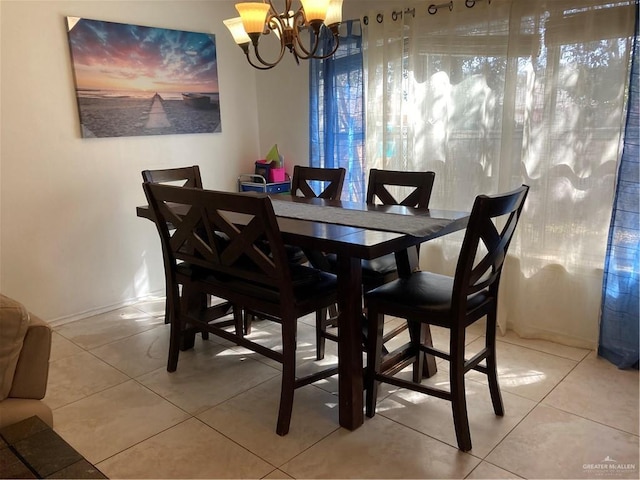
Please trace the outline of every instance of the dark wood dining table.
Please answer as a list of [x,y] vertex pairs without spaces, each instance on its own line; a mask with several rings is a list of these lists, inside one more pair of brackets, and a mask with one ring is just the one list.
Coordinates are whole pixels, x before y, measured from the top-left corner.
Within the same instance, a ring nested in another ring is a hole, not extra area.
[[[409,207],[372,205],[362,203],[295,197],[288,195],[273,195],[272,200],[282,236],[285,243],[312,250],[335,254],[337,259],[338,303],[339,316],[338,320],[339,422],[342,427],[353,430],[362,425],[364,420],[363,403],[362,307],[362,276],[361,259],[371,260],[392,253],[396,254],[399,276],[408,275],[418,267],[418,257],[414,246],[465,228],[468,220],[468,212],[414,209]],[[408,219],[407,224],[418,225],[424,224],[429,227],[416,233],[407,233],[399,228],[393,232],[394,227],[379,226],[382,213],[395,215],[389,218],[393,220]],[[309,205],[325,208],[317,211],[327,217],[326,212],[340,212],[326,209],[332,207],[349,212],[359,212],[350,216],[329,215],[330,219],[317,220],[310,213]],[[286,205],[278,202],[298,203],[305,208],[303,218],[294,218],[281,210],[295,210],[295,205]],[[153,219],[149,206],[137,207],[137,217]],[[242,194],[255,195],[252,191]]]

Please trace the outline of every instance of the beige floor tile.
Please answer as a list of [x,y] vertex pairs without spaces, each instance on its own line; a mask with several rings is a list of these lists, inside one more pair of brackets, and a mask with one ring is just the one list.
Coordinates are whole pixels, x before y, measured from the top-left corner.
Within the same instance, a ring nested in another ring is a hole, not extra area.
[[312,313],[307,315],[300,318],[299,321],[300,322],[312,327],[315,328],[316,322],[315,317],[315,313]]
[[586,478],[638,478],[639,452],[638,437],[547,406],[538,406],[526,417],[486,459],[491,463],[525,478],[565,478],[569,479]]
[[466,478],[469,479],[487,480],[502,479],[517,479],[522,478],[512,473],[495,466],[487,462],[482,461]]
[[598,357],[594,352],[584,360],[544,399],[543,403],[636,435],[639,433],[639,375],[637,370],[621,370],[606,360]]
[[[540,401],[577,365],[576,361],[504,342],[497,342],[497,360],[499,381],[502,391],[513,393],[535,401]],[[468,359],[484,347],[484,337],[476,340],[467,346],[466,353]],[[467,378],[486,384],[486,376],[478,372],[472,371],[467,374]],[[447,367],[447,363],[443,362],[443,369]]]
[[163,367],[137,378],[138,381],[176,405],[193,415],[197,414],[273,377],[279,376],[279,372],[268,365],[253,360],[231,348],[202,342],[202,347],[180,353],[177,371],[170,373]]
[[[505,415],[501,417],[495,415],[487,385],[467,380],[466,385],[468,415],[473,448],[469,453],[482,459],[537,405],[532,401],[506,392],[502,392]],[[452,412],[450,402],[445,400],[404,389],[400,389],[377,404],[377,413],[446,443],[457,448]],[[432,378],[424,380],[423,384],[449,390],[448,372],[440,371]],[[409,371],[401,373],[410,380]]]
[[[164,324],[164,298],[149,298],[139,304],[63,325],[54,329],[48,392],[45,401],[53,407],[56,431],[112,478],[591,478],[597,479],[638,478],[638,371],[622,371],[588,351],[536,340],[522,339],[511,332],[498,338],[498,362],[506,416],[498,419],[492,411],[485,377],[472,371],[467,375],[468,395],[473,450],[467,454],[457,451],[449,402],[382,384],[378,395],[379,413],[354,432],[339,428],[337,406],[338,377],[334,376],[296,391],[290,434],[284,437],[275,435],[281,364],[215,336],[204,342],[199,334],[194,349],[181,354],[177,373],[165,372],[169,326]],[[315,315],[309,315],[298,322],[297,366],[300,376],[337,364],[337,343],[328,340],[325,361],[315,362]],[[280,326],[272,322],[257,320],[251,337],[266,345],[277,347]],[[467,329],[468,356],[483,345],[483,326],[480,322]],[[425,382],[448,384],[448,362],[438,359],[438,374]],[[435,346],[448,349],[448,329],[431,327]],[[408,332],[404,332],[391,345],[404,343]],[[403,320],[387,318],[389,326]],[[408,367],[401,375],[411,375]]]
[[337,398],[312,385],[305,386],[296,390],[294,396],[294,405],[289,434],[279,437],[275,432],[280,396],[280,378],[274,378],[202,413],[197,417],[273,465],[278,467],[332,432],[339,428]]
[[129,379],[126,375],[105,363],[88,352],[81,350],[81,353],[50,362],[48,384],[45,401],[53,410],[108,388],[124,382]]
[[142,312],[135,307],[125,307],[120,309],[69,323],[57,328],[57,332],[77,345],[85,349],[91,349],[129,336],[149,329],[159,325],[164,324],[164,320]]
[[54,330],[52,333],[52,340],[51,351],[49,361],[52,362],[83,352],[84,350],[76,345],[72,342],[61,335]]
[[[338,361],[337,350],[337,343],[327,340],[325,351],[325,358],[320,361],[316,361],[315,328],[299,321],[298,325],[296,355],[296,370],[298,376],[304,376],[336,366]],[[264,346],[281,351],[280,326],[274,322],[258,321],[254,326],[251,334],[248,338],[259,343]],[[281,371],[282,367],[280,363],[262,355],[242,347],[236,346],[232,348],[237,352]],[[330,393],[336,393],[338,386],[337,377],[332,377],[315,383]]]
[[531,349],[536,350],[576,361],[580,361],[586,357],[590,352],[590,350],[563,345],[543,340],[522,338],[512,331],[508,331],[505,336],[498,334],[498,341],[526,347]]
[[259,479],[273,471],[274,467],[196,419],[191,418],[136,445],[98,464],[97,467],[110,478],[124,478],[185,479],[194,478],[213,479],[230,478]]
[[295,478],[450,478],[457,479],[464,478],[479,463],[479,459],[467,454],[381,416],[377,416],[372,419],[367,419],[362,427],[353,432],[341,428],[313,446],[280,468],[284,472]]
[[134,381],[130,381],[111,388],[54,411],[55,430],[69,443],[94,464],[114,455],[188,418],[186,413]]
[[167,362],[169,341],[169,325],[162,325],[91,350],[94,355],[133,378],[148,373],[165,366]]
[[150,297],[133,305],[136,308],[155,317],[160,317],[164,320],[166,304],[164,297]]

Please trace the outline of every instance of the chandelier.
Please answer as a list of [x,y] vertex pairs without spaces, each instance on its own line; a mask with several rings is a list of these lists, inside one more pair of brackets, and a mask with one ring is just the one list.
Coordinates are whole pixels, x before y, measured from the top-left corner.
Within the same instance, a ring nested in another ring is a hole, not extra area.
[[[235,41],[243,51],[249,63],[255,68],[265,70],[272,68],[281,61],[287,48],[298,64],[300,59],[324,59],[334,54],[338,47],[339,41],[338,27],[342,19],[342,0],[300,0],[301,5],[295,13],[291,8],[292,0],[285,0],[284,10],[279,14],[271,0],[260,2],[249,2],[235,4],[240,17],[224,20]],[[264,59],[260,52],[259,46],[260,38],[274,34],[279,42],[279,52],[272,61]],[[330,52],[324,52],[320,45],[320,37],[328,34],[332,40]],[[309,29],[313,31],[313,39],[305,43],[301,38],[301,32]]]

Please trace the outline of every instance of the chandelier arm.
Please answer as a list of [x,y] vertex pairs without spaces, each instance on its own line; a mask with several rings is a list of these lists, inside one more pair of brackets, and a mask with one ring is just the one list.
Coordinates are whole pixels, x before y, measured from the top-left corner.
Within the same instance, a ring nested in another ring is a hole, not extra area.
[[271,62],[265,60],[261,57],[257,43],[253,46],[253,51],[256,58],[261,64],[270,68],[274,66],[281,61],[284,55],[285,49],[284,42],[281,42],[280,52],[275,61]]
[[251,60],[249,49],[250,47],[249,48],[250,43],[244,43],[246,44],[241,44],[239,45],[245,55],[246,59],[251,66],[257,69],[262,70],[267,70],[273,68],[277,63],[271,64],[273,65],[264,66],[257,64]]
[[340,46],[340,36],[337,31],[336,32],[332,32],[333,43],[333,47],[329,53],[326,53],[320,57],[316,57],[321,59],[328,58],[332,55],[338,51],[338,47]]
[[298,41],[294,43],[294,47],[298,56],[303,59],[309,59],[315,57],[315,52],[317,51],[319,44],[319,34],[316,33],[315,35],[314,45],[308,50],[302,42],[301,42],[299,30],[296,30],[296,37]]
[[315,35],[315,41],[313,47],[308,50],[302,42],[300,34],[301,32],[301,28],[305,26],[306,20],[301,6],[300,9],[294,14],[293,30],[295,40],[293,45],[296,56],[305,60],[313,57],[319,45],[319,28],[315,26],[309,28],[313,28]]
[[[252,60],[250,50],[249,43],[244,47],[243,51],[249,64],[253,67],[260,70],[267,70],[273,68],[280,62],[284,55],[285,46],[281,39],[281,46],[280,51],[276,59],[272,62],[263,59],[259,51],[259,37],[273,32],[277,29],[282,40],[283,36],[283,27],[279,17],[271,11],[269,11],[265,23],[265,28],[262,34],[256,34],[251,43],[253,47],[253,53],[257,61]],[[268,1],[272,9],[274,8],[270,0]]]
[[[297,54],[299,58],[306,60],[313,58],[314,59],[324,59],[328,58],[334,54],[337,50],[339,46],[339,34],[337,30],[330,30],[332,34],[333,41],[333,46],[330,52],[321,55],[317,54],[318,47],[319,47],[320,34],[319,32],[315,34],[315,38],[314,45],[308,51],[300,41],[296,42],[294,46]],[[299,39],[299,35],[296,37]]]
[[[278,11],[274,4],[273,5],[273,0],[267,0],[266,4],[267,3],[268,3],[271,9],[271,13],[275,15],[276,16],[278,15]],[[291,6],[292,0],[285,0],[285,4],[283,12],[288,12],[291,8]]]
[[249,64],[253,67],[259,70],[268,70],[273,68],[278,64],[276,63],[265,66],[263,66],[252,61],[250,56],[247,51],[246,56],[246,58]]

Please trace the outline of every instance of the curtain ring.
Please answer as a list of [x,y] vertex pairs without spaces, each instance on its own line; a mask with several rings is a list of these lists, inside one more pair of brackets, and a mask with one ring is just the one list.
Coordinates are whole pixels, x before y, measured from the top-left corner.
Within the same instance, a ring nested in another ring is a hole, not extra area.
[[[392,19],[393,21],[397,21],[398,19],[398,14],[399,12],[398,12],[394,10],[392,13]],[[400,12],[400,13],[401,16],[402,12]]]
[[436,13],[437,13],[438,9],[445,6],[449,6],[448,7],[451,12],[453,9],[453,0],[452,0],[448,3],[445,3],[437,5],[433,4],[429,5],[428,9],[428,13],[432,15]]
[[378,23],[383,23],[383,16],[380,12],[379,15],[378,13],[376,19]]
[[475,5],[476,1],[474,0],[465,0],[465,4],[467,8],[471,8]]
[[364,25],[368,25],[369,23],[369,17],[365,15],[362,20],[364,24]]

